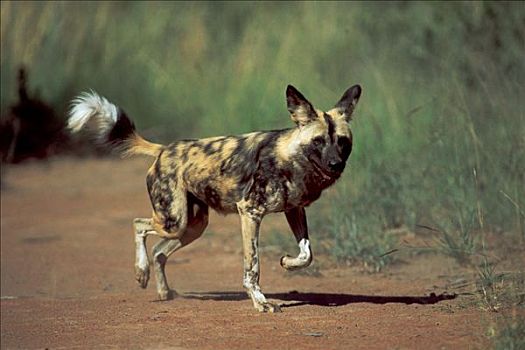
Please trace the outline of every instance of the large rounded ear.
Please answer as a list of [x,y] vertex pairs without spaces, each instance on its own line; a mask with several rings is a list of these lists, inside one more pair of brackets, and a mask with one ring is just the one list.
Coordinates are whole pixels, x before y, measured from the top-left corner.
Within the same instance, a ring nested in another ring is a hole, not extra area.
[[292,120],[299,126],[303,126],[316,119],[317,115],[312,105],[296,88],[291,85],[288,85],[286,90],[287,106],[289,112],[290,112]]
[[334,107],[340,114],[344,116],[347,121],[351,121],[351,116],[360,97],[362,89],[359,85],[355,85],[347,89],[339,101]]

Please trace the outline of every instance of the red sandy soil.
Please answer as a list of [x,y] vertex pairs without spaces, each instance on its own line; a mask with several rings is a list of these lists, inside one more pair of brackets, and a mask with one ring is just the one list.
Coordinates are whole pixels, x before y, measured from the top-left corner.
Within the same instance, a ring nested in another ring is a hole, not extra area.
[[[44,162],[32,162],[3,169],[1,202],[1,349],[43,348],[224,349],[435,349],[484,348],[491,345],[485,333],[494,316],[480,307],[475,295],[460,294],[452,299],[454,281],[472,278],[471,271],[438,254],[422,254],[375,274],[363,273],[360,268],[334,265],[327,256],[316,256],[320,274],[312,275],[285,272],[279,265],[281,246],[263,250],[261,285],[267,296],[282,306],[283,312],[278,314],[263,314],[256,311],[242,289],[242,261],[239,220],[237,216],[212,215],[207,233],[200,239],[172,256],[166,267],[169,284],[182,296],[166,302],[156,301],[154,279],[145,291],[134,281],[134,244],[131,223],[134,217],[147,217],[151,211],[145,185],[145,174],[149,164],[149,159],[130,160],[57,158]],[[280,229],[287,238],[294,240],[281,215],[272,215],[263,220],[262,243],[269,228]]]

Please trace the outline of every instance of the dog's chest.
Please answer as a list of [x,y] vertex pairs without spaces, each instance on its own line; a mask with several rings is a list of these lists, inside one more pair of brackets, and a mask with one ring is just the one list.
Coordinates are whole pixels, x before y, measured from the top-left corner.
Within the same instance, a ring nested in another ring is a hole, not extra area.
[[314,175],[302,172],[303,171],[294,173],[275,169],[276,171],[269,173],[265,172],[254,175],[252,184],[244,197],[253,207],[259,208],[265,212],[279,212],[288,210],[297,207],[303,207],[307,206],[319,198],[323,190],[334,182],[327,183],[319,179]]

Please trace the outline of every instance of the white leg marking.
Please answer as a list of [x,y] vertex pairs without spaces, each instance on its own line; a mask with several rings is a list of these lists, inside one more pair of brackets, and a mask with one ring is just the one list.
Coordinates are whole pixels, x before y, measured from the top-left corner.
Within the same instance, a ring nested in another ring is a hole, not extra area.
[[251,289],[251,291],[253,298],[257,300],[258,303],[266,303],[267,301],[266,297],[264,295],[260,290],[261,289]]
[[146,288],[149,280],[149,261],[146,248],[146,242],[147,232],[150,228],[150,224],[149,220],[145,219],[135,219],[134,223],[135,237],[136,252],[135,261],[135,278],[139,284],[142,288]]
[[145,270],[149,269],[149,262],[147,254],[146,245],[146,235],[142,234],[136,234],[135,238],[136,248],[136,264],[135,262],[136,267],[141,268],[139,269]]
[[248,290],[248,292],[257,308],[257,303],[267,303],[267,299],[262,292],[258,284],[259,272],[260,270],[259,265],[258,258],[257,258],[249,271],[244,272],[243,286]]
[[310,265],[312,261],[312,256],[309,239],[304,238],[299,241],[299,247],[300,251],[298,256],[294,258],[288,255],[281,258],[281,266],[288,270],[294,270],[304,268]]

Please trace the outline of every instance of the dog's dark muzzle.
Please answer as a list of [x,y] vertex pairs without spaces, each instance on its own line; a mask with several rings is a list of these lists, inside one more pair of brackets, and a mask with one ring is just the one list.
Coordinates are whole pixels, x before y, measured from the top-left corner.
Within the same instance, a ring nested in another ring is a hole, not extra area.
[[319,173],[326,179],[337,179],[341,174],[345,166],[345,162],[339,162],[332,164],[333,165],[328,164],[324,166],[319,164],[319,163],[314,160],[311,160],[311,162],[318,173]]
[[329,161],[328,163],[328,167],[330,171],[334,173],[341,174],[343,171],[345,167],[345,162],[343,161]]

